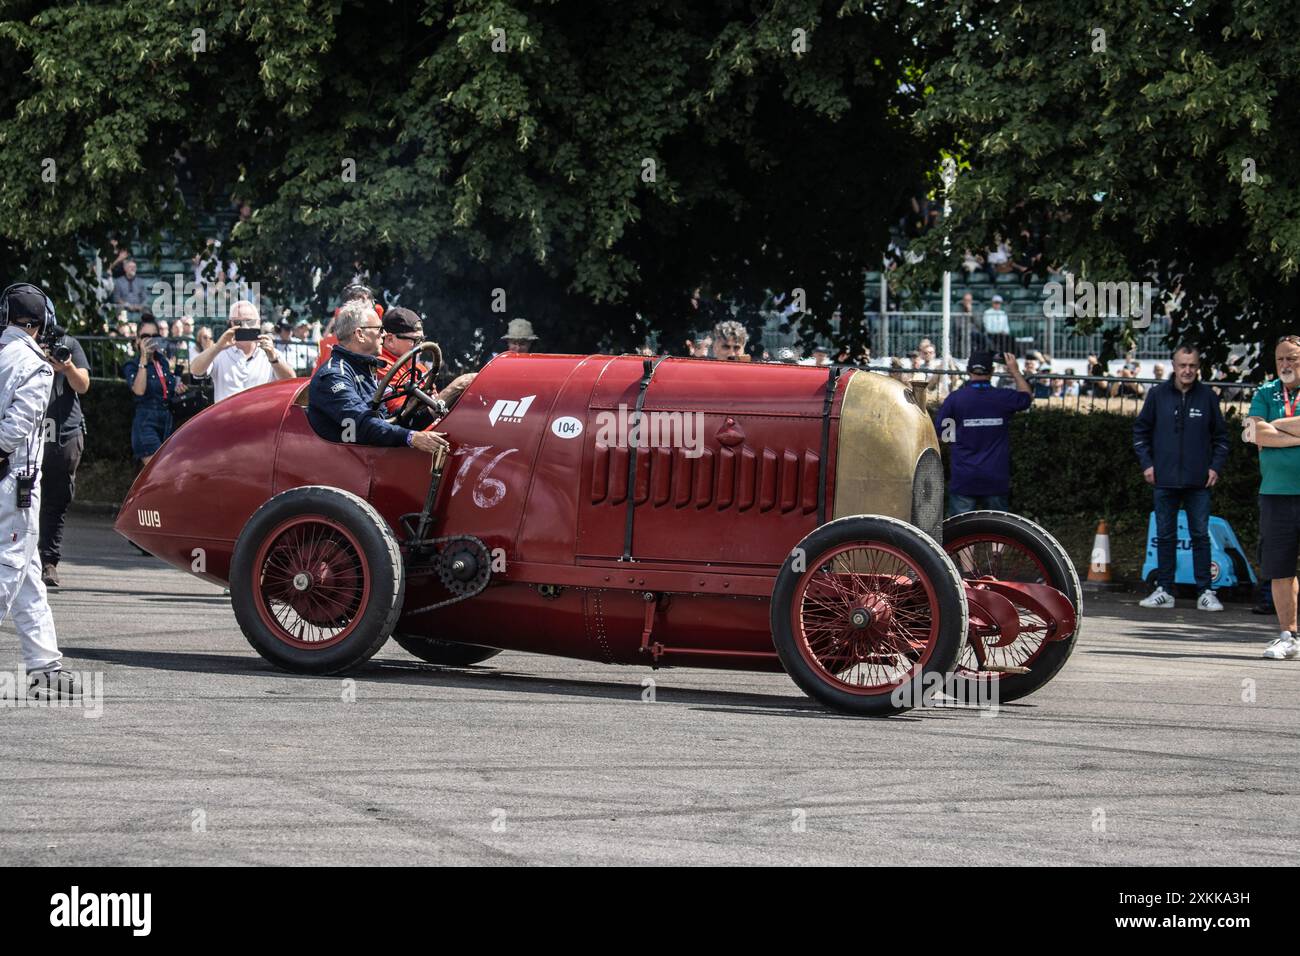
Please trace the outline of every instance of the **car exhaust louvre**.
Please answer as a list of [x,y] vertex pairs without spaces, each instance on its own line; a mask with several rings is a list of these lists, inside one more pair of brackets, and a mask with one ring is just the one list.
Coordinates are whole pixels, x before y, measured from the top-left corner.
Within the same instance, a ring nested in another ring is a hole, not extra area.
[[722,448],[719,453],[717,491],[717,501],[719,510],[725,510],[734,502],[735,482],[735,454],[730,448]]
[[591,501],[598,504],[605,499],[608,493],[609,461],[609,447],[602,443],[596,442],[594,450],[591,492]]
[[695,495],[696,507],[700,509],[707,508],[713,501],[713,454],[711,450],[705,448],[700,456],[696,461],[695,470]]
[[737,502],[739,511],[745,511],[753,506],[755,498],[755,487],[756,457],[754,451],[746,445],[741,448],[741,461],[739,471],[739,490]]
[[799,458],[791,449],[785,449],[782,456],[782,465],[780,475],[780,509],[782,513],[787,513],[795,508],[797,499],[797,482]]
[[800,481],[802,514],[810,514],[818,509],[818,484],[820,477],[820,456],[809,450],[805,450],[803,454],[803,466]]
[[649,493],[651,466],[651,455],[647,453],[641,453],[636,456],[636,475],[634,495],[635,504],[639,505],[648,501]]
[[[639,506],[707,509],[747,511],[757,505],[760,511],[813,513],[817,510],[820,458],[814,450],[758,448],[742,445],[735,448],[703,449],[693,458],[688,449],[655,448],[637,456],[634,502]],[[589,501],[595,504],[626,505],[629,450],[598,443],[594,447]]]
[[629,459],[629,450],[625,447],[613,447],[610,452],[610,459],[609,468],[610,504],[617,505],[622,503],[627,499]]
[[679,509],[686,507],[690,502],[692,494],[695,459],[688,457],[685,449],[678,448],[675,453],[676,463],[674,478],[674,486],[675,490],[674,503],[675,507]]
[[776,500],[777,462],[775,451],[764,447],[762,454],[759,481],[759,506],[761,512],[769,511],[774,505]]
[[657,448],[654,454],[654,463],[652,468],[653,490],[653,506],[660,507],[669,501],[671,494],[672,465],[673,453],[671,449],[663,448]]

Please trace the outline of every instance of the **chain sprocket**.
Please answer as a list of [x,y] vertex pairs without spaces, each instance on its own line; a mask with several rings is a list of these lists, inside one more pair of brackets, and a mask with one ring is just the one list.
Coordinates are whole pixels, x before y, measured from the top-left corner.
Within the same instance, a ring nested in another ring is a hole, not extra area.
[[472,535],[455,535],[430,539],[422,542],[422,546],[436,545],[439,550],[432,563],[432,568],[445,588],[453,595],[448,599],[406,612],[406,616],[423,613],[467,599],[480,593],[486,588],[491,576],[491,554],[485,543]]

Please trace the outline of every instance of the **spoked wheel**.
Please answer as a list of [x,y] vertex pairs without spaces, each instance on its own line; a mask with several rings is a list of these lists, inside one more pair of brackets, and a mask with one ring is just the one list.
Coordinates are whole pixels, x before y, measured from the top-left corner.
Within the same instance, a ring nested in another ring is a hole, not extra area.
[[770,617],[775,647],[787,672],[805,692],[833,709],[855,714],[888,715],[918,705],[941,684],[961,652],[967,625],[967,602],[955,570],[941,548],[926,535],[899,519],[865,515],[842,518],[821,526],[803,540],[782,567],[773,594]]
[[426,662],[444,666],[465,667],[474,665],[499,654],[499,649],[479,645],[465,644],[414,635],[394,633],[391,638],[408,653]]
[[255,559],[255,567],[262,569],[255,604],[264,624],[277,631],[284,643],[307,649],[321,649],[346,639],[358,622],[357,614],[369,594],[369,573],[358,541],[341,522],[321,515],[301,515],[287,519],[265,536]]
[[405,582],[404,568],[395,537],[380,515],[361,498],[333,487],[309,486],[284,492],[264,504],[251,518],[236,543],[231,568],[231,595],[236,617],[248,641],[266,660],[288,670],[307,673],[335,673],[371,658],[388,637],[401,613]]
[[[1043,686],[1059,672],[1076,644],[1082,617],[1082,590],[1071,560],[1056,539],[1041,527],[1020,516],[998,511],[981,511],[955,515],[943,524],[944,546],[964,581],[987,577],[1000,581],[1045,584],[1063,593],[1074,608],[1076,623],[1073,633],[1063,640],[1046,640],[1053,623],[1017,604],[1021,631],[1015,640],[1001,646],[998,637],[971,632],[954,676],[956,691],[966,699],[989,699],[1007,701],[1023,697]],[[981,640],[985,658],[985,669],[981,670],[972,644]],[[997,682],[996,691],[974,687],[974,682]]]

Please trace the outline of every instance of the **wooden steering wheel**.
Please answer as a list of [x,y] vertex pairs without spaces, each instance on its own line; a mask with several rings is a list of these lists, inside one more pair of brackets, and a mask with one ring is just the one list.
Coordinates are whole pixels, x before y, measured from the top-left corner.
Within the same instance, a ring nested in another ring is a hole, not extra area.
[[[427,408],[436,420],[444,414],[446,406],[437,398],[436,377],[444,361],[438,343],[426,341],[414,347],[395,361],[382,378],[371,401],[371,407],[377,409],[398,398],[406,399],[396,413],[384,417],[388,423],[407,425],[417,412]],[[426,351],[431,352],[433,357],[428,368],[420,374],[416,360],[417,355]],[[392,386],[391,382],[408,363],[411,369],[398,386]]]

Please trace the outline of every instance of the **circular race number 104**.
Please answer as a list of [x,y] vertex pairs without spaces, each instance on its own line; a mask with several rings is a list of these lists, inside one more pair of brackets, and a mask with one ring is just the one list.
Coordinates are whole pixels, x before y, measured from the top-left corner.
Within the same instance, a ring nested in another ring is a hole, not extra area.
[[583,430],[583,424],[579,419],[570,416],[555,419],[551,424],[551,430],[557,437],[568,439],[580,436]]

